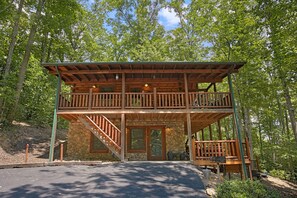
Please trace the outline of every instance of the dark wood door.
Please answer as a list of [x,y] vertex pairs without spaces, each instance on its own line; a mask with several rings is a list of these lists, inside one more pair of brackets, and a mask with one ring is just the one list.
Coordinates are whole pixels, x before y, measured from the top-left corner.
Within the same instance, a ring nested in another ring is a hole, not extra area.
[[165,133],[164,128],[160,127],[156,127],[152,128],[149,128],[148,131],[148,160],[165,160],[166,158],[165,154],[166,150],[165,141]]

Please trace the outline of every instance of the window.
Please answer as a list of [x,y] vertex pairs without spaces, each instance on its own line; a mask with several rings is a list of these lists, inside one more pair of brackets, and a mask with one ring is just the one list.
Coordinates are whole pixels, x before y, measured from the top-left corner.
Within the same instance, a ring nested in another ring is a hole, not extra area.
[[145,129],[146,128],[137,127],[139,128],[130,128],[128,131],[128,139],[127,137],[128,143],[128,151],[133,152],[146,152],[146,141],[145,134],[146,136]]
[[96,137],[95,136],[92,132],[91,134],[90,147],[90,152],[93,153],[108,153],[108,148]]

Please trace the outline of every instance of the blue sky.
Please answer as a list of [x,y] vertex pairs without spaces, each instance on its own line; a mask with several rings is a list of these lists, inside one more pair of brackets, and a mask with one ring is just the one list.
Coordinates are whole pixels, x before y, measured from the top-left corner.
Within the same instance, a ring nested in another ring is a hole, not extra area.
[[[174,29],[179,26],[180,21],[178,17],[177,17],[175,12],[171,9],[167,8],[162,8],[159,13],[159,23],[163,25],[164,26],[166,30],[170,30]],[[186,7],[192,2],[190,0],[186,0],[183,6]]]
[[[178,17],[177,17],[175,12],[171,9],[167,8],[162,8],[159,13],[159,19],[158,19],[160,24],[163,25],[166,30],[170,30],[174,29],[178,27],[180,22]],[[191,2],[191,0],[186,0],[183,6],[188,6]],[[94,2],[94,0],[89,0],[86,2],[89,6],[92,5]],[[169,0],[168,2],[170,2]]]

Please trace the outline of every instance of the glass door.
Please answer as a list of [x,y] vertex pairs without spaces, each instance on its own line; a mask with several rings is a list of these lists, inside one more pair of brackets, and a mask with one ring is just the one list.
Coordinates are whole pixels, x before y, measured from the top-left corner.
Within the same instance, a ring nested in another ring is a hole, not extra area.
[[161,128],[149,128],[148,139],[148,160],[165,160],[165,134],[163,129]]

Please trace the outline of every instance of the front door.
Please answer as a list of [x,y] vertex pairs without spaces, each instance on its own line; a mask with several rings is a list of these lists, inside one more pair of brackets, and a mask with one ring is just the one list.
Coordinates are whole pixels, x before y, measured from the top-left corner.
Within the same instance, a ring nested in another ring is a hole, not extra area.
[[163,128],[159,127],[155,127],[153,128],[149,128],[148,131],[148,160],[164,160],[166,159],[165,154],[165,133]]

